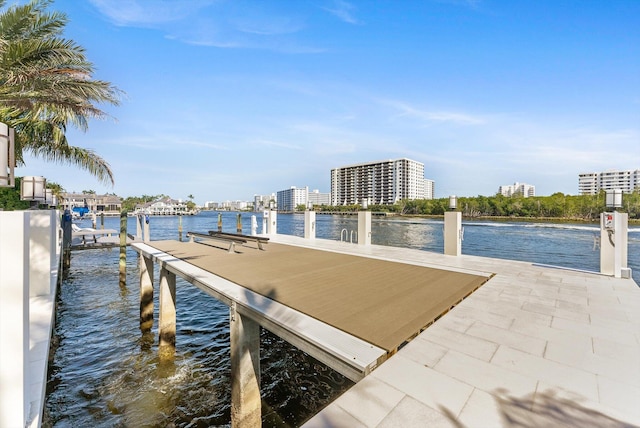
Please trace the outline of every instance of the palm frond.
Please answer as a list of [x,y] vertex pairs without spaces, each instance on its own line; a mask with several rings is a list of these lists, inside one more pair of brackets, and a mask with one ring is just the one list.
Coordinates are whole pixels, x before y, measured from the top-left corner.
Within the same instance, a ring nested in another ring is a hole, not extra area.
[[[0,120],[16,128],[16,157],[19,162],[24,162],[23,151],[48,161],[71,164],[87,170],[101,181],[114,183],[113,174],[107,162],[92,150],[69,145],[66,136],[68,124],[86,132],[89,119],[109,117],[98,105],[103,104],[118,105],[123,93],[108,82],[93,79],[94,66],[86,57],[84,49],[72,40],[66,39],[61,35],[68,20],[65,14],[47,11],[53,0],[32,0],[27,4],[11,6],[0,13]],[[0,9],[5,7],[6,1],[0,0]]]

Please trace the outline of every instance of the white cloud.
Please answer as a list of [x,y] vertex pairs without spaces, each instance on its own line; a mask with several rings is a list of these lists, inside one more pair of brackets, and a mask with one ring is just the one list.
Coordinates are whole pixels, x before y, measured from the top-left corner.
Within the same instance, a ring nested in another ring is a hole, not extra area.
[[324,8],[324,9],[337,17],[341,20],[347,23],[352,24],[360,24],[360,22],[353,14],[356,8],[351,3],[341,0],[334,0],[332,7],[328,7]]
[[295,35],[305,29],[306,23],[305,14],[290,10],[284,13],[268,2],[207,0],[171,1],[167,0],[150,2],[139,0],[90,0],[96,9],[115,25],[156,29],[164,33],[166,38],[193,45],[214,47],[228,49],[260,49],[292,54],[320,53],[325,51],[322,47],[308,46],[296,40]]
[[417,108],[407,103],[393,100],[381,100],[380,103],[392,108],[399,113],[396,113],[395,117],[406,117],[415,119],[423,122],[427,125],[438,123],[452,123],[462,125],[479,125],[485,123],[486,119],[477,115],[473,115],[463,112],[459,112],[443,110],[426,110]]
[[121,26],[156,26],[167,23],[179,21],[197,13],[201,9],[217,2],[216,0],[191,0],[183,2],[157,0],[152,2],[141,0],[90,0],[91,3],[104,15],[115,24]]

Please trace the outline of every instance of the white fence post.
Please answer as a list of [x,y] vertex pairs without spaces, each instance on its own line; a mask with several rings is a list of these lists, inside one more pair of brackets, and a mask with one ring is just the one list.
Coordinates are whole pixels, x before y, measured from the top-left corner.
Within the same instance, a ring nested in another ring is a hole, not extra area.
[[23,427],[27,421],[30,401],[28,397],[29,380],[28,375],[29,355],[29,238],[30,216],[28,212],[20,211],[0,212],[0,363],[0,427]]
[[50,294],[52,289],[51,279],[52,263],[53,265],[52,257],[55,258],[55,252],[52,232],[54,221],[52,218],[53,211],[44,210],[30,212],[29,247],[29,293],[30,297],[41,296],[46,296]]

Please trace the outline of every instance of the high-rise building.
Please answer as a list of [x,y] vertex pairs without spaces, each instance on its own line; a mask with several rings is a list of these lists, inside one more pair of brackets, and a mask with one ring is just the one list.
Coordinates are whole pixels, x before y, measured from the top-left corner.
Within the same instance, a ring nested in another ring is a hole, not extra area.
[[[427,184],[424,175],[424,164],[408,159],[401,159],[370,162],[335,168],[331,170],[331,195],[332,205],[349,205],[358,204],[365,200],[370,204],[391,205],[403,199],[426,199],[429,192],[425,188]],[[433,181],[429,180],[429,190],[433,193]]]
[[291,186],[291,188],[283,190],[277,192],[277,209],[280,211],[295,211],[298,205],[307,205],[308,197],[308,187],[300,188],[295,187],[297,186]]
[[425,188],[424,199],[433,199],[435,194],[435,183],[434,181],[429,179],[425,179],[425,185],[424,183]]
[[535,186],[524,183],[519,183],[517,182],[512,185],[504,185],[499,187],[498,193],[503,195],[509,197],[516,195],[520,195],[524,197],[531,197],[535,196]]
[[634,170],[614,170],[603,172],[592,172],[579,174],[578,189],[579,187],[579,194],[586,195],[592,195],[596,194],[601,190],[611,190],[618,189],[625,193],[631,193],[636,189],[640,188],[640,169]]
[[331,205],[331,198],[330,193],[322,193],[315,189],[308,192],[308,198],[307,203],[313,205]]

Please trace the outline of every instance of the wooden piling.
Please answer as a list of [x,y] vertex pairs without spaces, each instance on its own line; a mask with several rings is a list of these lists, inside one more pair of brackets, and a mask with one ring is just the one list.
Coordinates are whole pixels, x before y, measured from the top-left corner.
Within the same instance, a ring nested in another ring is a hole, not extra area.
[[179,241],[182,241],[182,235],[183,231],[182,224],[182,216],[180,215],[178,215],[178,225]]
[[143,333],[148,332],[151,330],[153,323],[154,308],[153,293],[153,259],[141,255],[140,260],[140,328]]
[[232,388],[231,421],[233,427],[261,427],[260,370],[260,330],[257,322],[239,313],[236,309],[236,304],[234,300],[230,307],[231,375]]
[[175,354],[176,320],[176,275],[163,267],[160,271],[159,321],[159,357],[162,359],[173,359]]
[[220,213],[218,213],[218,219],[217,223],[218,231],[221,232],[222,230],[222,214]]
[[238,213],[237,216],[237,233],[241,234],[242,232],[242,218],[240,213]]
[[126,261],[127,239],[127,211],[123,210],[120,215],[120,242],[119,265],[119,284],[122,288],[126,286]]
[[149,242],[150,240],[150,218],[148,214],[145,214],[144,217],[144,234],[143,232],[144,238],[144,242]]
[[65,210],[62,217],[63,241],[63,271],[67,271],[70,267],[71,252],[72,236],[72,218],[71,214],[69,210]]

